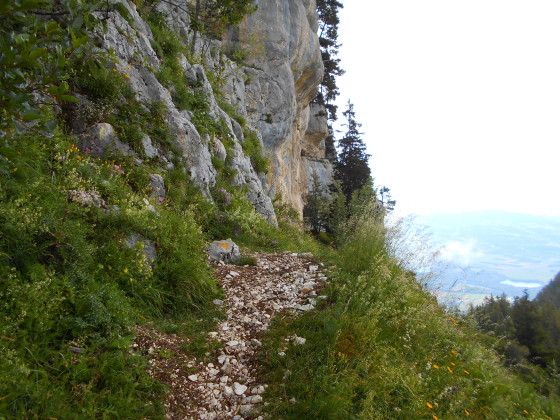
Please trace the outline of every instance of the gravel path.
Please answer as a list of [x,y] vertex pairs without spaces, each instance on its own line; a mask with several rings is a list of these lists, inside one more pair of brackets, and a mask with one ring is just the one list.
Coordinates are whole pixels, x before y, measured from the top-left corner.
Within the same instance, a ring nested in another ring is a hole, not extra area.
[[[257,259],[257,266],[237,266],[220,263],[215,265],[215,273],[226,294],[224,301],[216,300],[215,305],[225,305],[226,319],[218,324],[217,330],[209,333],[209,339],[219,341],[219,347],[212,361],[204,363],[186,355],[180,350],[183,340],[174,335],[167,335],[145,327],[138,327],[136,345],[143,353],[152,355],[149,362],[151,375],[168,386],[170,390],[165,402],[167,419],[225,419],[262,418],[259,413],[266,402],[262,397],[268,385],[259,382],[255,357],[261,343],[259,339],[261,333],[269,327],[271,320],[278,312],[290,310],[300,312],[312,309],[318,300],[325,297],[318,295],[328,277],[322,274],[322,264],[316,262],[311,254],[295,254],[285,252],[281,254],[248,253]],[[286,337],[286,345],[305,345],[305,337]]]

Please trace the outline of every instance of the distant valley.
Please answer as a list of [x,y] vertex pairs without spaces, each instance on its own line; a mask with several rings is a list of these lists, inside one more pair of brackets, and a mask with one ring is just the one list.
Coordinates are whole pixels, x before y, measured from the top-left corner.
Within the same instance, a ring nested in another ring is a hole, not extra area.
[[433,240],[442,246],[442,259],[446,264],[439,279],[434,286],[440,301],[447,304],[456,304],[462,309],[466,309],[470,303],[476,305],[482,302],[485,296],[506,294],[510,298],[522,295],[525,288],[532,298],[560,271],[560,218],[495,211],[481,211],[455,214],[437,214],[417,217],[416,221],[425,226],[433,233]]

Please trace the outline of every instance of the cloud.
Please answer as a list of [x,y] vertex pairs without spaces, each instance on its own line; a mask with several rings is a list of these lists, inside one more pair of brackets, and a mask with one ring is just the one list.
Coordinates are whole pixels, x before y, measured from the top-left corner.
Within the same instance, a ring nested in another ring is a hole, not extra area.
[[453,241],[449,241],[445,243],[444,247],[441,252],[442,257],[446,260],[454,263],[459,265],[466,266],[470,265],[473,261],[478,260],[482,255],[482,253],[474,249],[475,245],[473,241],[467,242]]
[[527,288],[542,287],[542,284],[538,283],[528,282],[519,282],[508,280],[506,280],[499,283],[509,285],[516,287],[525,288]]

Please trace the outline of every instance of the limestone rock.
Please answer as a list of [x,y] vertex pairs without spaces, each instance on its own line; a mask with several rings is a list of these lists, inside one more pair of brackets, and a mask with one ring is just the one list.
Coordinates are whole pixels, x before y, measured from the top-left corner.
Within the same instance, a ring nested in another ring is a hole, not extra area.
[[99,123],[92,126],[83,134],[79,136],[78,148],[94,157],[104,157],[111,153],[115,153],[129,156],[134,154],[133,150],[129,146],[118,139],[113,126],[107,123]]
[[154,243],[151,241],[134,232],[126,239],[126,246],[129,248],[134,248],[138,246],[139,249],[144,255],[148,264],[151,266],[156,263],[156,249]]
[[141,141],[145,153],[148,158],[153,158],[157,156],[158,156],[158,151],[153,145],[151,139],[148,135],[144,135]]
[[[233,144],[231,155],[220,140],[201,135],[193,123],[192,111],[178,109],[173,100],[173,92],[164,87],[155,76],[161,62],[153,47],[153,35],[147,23],[142,20],[133,3],[122,2],[133,19],[132,26],[117,13],[112,13],[106,21],[106,30],[97,33],[96,42],[106,50],[112,49],[118,61],[109,65],[120,73],[124,73],[137,100],[147,108],[150,103],[157,102],[164,104],[171,138],[192,179],[210,200],[210,189],[216,183],[216,170],[211,162],[213,156],[227,163],[236,173],[234,184],[247,187],[247,196],[258,212],[275,226],[276,218],[271,199],[279,193],[301,213],[313,171],[317,172],[325,188],[332,180],[332,165],[324,162],[324,138],[326,131],[324,112],[318,105],[309,105],[323,76],[322,60],[317,35],[316,0],[260,0],[256,13],[246,18],[238,29],[231,29],[221,41],[198,38],[195,47],[195,54],[203,54],[203,64],[190,64],[185,56],[179,56],[180,65],[193,90],[202,93],[208,101],[208,116],[225,127]],[[257,130],[267,156],[271,158],[271,168],[268,174],[257,174],[242,149],[243,130],[239,123],[231,118],[219,105],[207,76],[208,69],[218,71],[223,82],[223,97],[246,119],[248,127]],[[190,18],[183,9],[161,1],[155,7],[170,29],[187,40],[191,35]],[[165,168],[172,168],[168,158],[148,136],[143,136],[142,145],[147,158],[159,158]],[[225,57],[222,51],[234,51],[238,47],[247,53],[247,67],[240,67]],[[126,155],[133,152],[116,138],[100,137],[111,141],[115,150]],[[83,133],[86,129],[77,112],[69,126],[77,133]],[[86,148],[91,134],[88,130],[81,141]],[[87,98],[83,102],[87,107]]]
[[157,198],[160,203],[164,199],[166,195],[165,184],[162,176],[158,174],[152,174],[149,176],[150,180],[150,185],[151,195]]
[[234,262],[238,261],[241,256],[239,248],[232,240],[228,238],[227,240],[217,241],[212,242],[208,247],[208,256],[216,261],[223,261],[227,263]]
[[[317,24],[316,4],[314,0],[262,0],[255,14],[245,19],[238,31],[231,28],[225,40],[228,45],[246,50],[251,46],[250,39],[261,39],[264,54],[249,54],[248,64],[252,67],[243,68],[247,78],[243,95],[237,79],[233,77],[225,85],[226,94],[232,101],[244,107],[250,124],[257,127],[263,138],[265,152],[271,156],[271,170],[268,175],[269,197],[279,193],[301,213],[311,180],[307,161],[304,156],[310,155],[315,159],[324,159],[324,139],[327,134],[324,118],[313,121],[322,111],[317,105],[311,111],[308,106],[323,76],[323,68],[316,30]],[[332,167],[327,165],[316,169],[331,173],[319,175],[326,180],[332,177]]]

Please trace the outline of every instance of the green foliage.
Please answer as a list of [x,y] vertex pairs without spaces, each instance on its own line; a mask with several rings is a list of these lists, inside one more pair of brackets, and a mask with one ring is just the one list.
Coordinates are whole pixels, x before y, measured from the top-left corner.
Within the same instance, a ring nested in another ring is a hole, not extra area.
[[250,159],[253,167],[257,173],[267,173],[269,169],[270,165],[269,159],[264,156],[261,141],[258,137],[256,132],[245,128],[244,131],[244,138],[242,142],[242,147],[244,152]]
[[[370,200],[354,207],[337,253],[330,256],[331,270],[329,277],[333,279],[326,292],[327,300],[318,310],[298,318],[284,317],[277,320],[263,342],[260,361],[263,365],[261,372],[269,385],[269,415],[274,418],[355,418],[388,419],[431,418],[462,418],[468,415],[473,418],[510,418],[527,415],[532,418],[554,418],[559,415],[558,399],[539,396],[532,385],[521,381],[500,365],[499,357],[481,346],[476,332],[469,323],[445,312],[421,285],[422,280],[406,268],[412,262],[399,260],[390,250],[394,249],[399,232],[388,232],[379,215],[378,204]],[[307,339],[306,346],[289,346],[284,357],[277,356],[285,337],[296,335]]]
[[356,122],[355,113],[352,102],[348,101],[348,108],[343,113],[347,121],[347,131],[344,137],[338,143],[339,148],[341,149],[338,162],[335,167],[335,179],[339,180],[343,191],[349,202],[354,191],[360,190],[366,183],[370,176],[371,171],[368,165],[368,159],[370,155],[366,153],[366,146],[360,136],[359,127],[362,125]]
[[[541,291],[535,300],[529,300],[527,293],[510,303],[505,296],[487,298],[484,304],[470,309],[469,314],[481,330],[491,336],[500,339],[497,343],[490,342],[503,356],[507,365],[513,365],[520,376],[529,378],[533,381],[543,383],[544,392],[558,392],[557,388],[553,383],[552,379],[558,372],[556,366],[560,356],[560,311],[558,307],[558,284],[560,284],[560,274],[555,279]],[[527,366],[527,361],[546,370],[546,373],[540,369]]]
[[[19,133],[30,129],[52,131],[56,125],[51,115],[50,106],[56,103],[77,102],[76,98],[70,95],[68,81],[72,68],[80,66],[88,69],[93,75],[101,72],[105,65],[102,51],[92,46],[89,42],[88,29],[93,27],[97,22],[91,13],[99,4],[88,2],[67,2],[59,3],[48,0],[11,0],[0,5],[0,15],[2,23],[0,30],[0,130],[16,129]],[[62,22],[51,17],[57,15],[62,17]]]
[[323,187],[315,170],[312,175],[312,188],[308,194],[306,204],[303,211],[303,216],[311,231],[316,236],[325,229],[326,229],[329,215],[329,201],[323,190]]
[[209,38],[213,37],[219,39],[227,29],[229,27],[235,27],[240,24],[245,15],[254,13],[257,9],[252,0],[196,0],[194,10],[189,10],[192,19],[191,24],[194,30],[191,52],[194,54],[194,49],[199,32]]
[[[0,144],[0,284],[0,317],[3,321],[0,337],[0,415],[11,417],[39,416],[65,418],[79,416],[88,417],[119,416],[131,418],[160,416],[162,386],[153,381],[146,371],[145,359],[130,349],[135,324],[142,317],[171,316],[181,318],[191,311],[206,307],[218,292],[205,261],[204,250],[205,238],[192,213],[185,209],[178,212],[174,206],[159,205],[155,215],[142,200],[148,195],[145,171],[125,159],[117,163],[94,160],[79,152],[66,137],[58,135],[50,140],[34,136],[16,137]],[[157,261],[149,263],[142,249],[148,239],[155,245]],[[124,246],[132,233],[144,238],[132,248]],[[135,192],[129,185],[135,183]]]
[[324,68],[324,74],[318,94],[315,101],[325,106],[330,121],[336,121],[337,106],[333,103],[339,95],[339,90],[336,81],[336,77],[344,75],[344,71],[340,66],[340,59],[337,58],[339,45],[337,42],[338,36],[338,25],[340,22],[338,14],[339,9],[343,8],[343,4],[337,0],[317,0],[317,7],[319,22],[318,34]]

